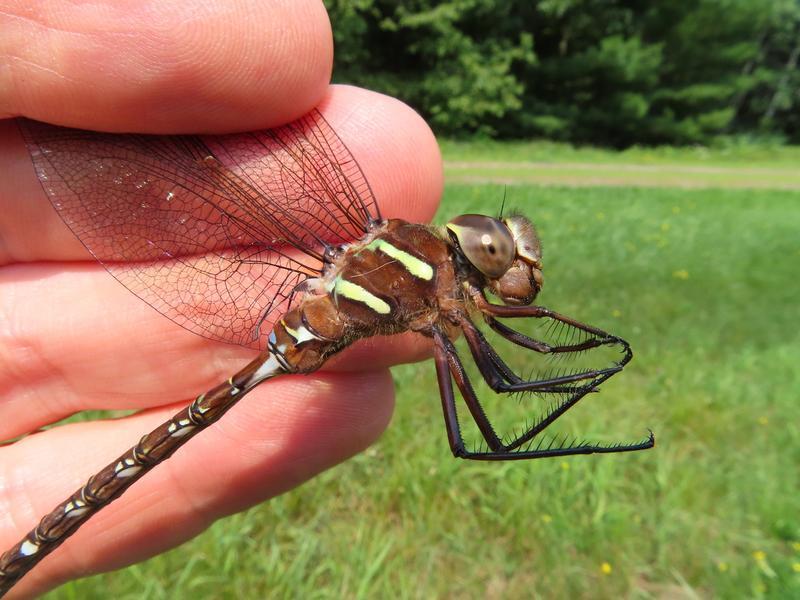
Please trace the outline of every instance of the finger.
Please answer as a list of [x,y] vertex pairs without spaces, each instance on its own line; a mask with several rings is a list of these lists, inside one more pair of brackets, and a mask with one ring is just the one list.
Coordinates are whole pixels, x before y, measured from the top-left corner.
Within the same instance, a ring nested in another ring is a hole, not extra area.
[[[91,520],[18,585],[21,592],[39,593],[69,579],[137,562],[179,544],[203,531],[216,519],[283,492],[365,448],[380,435],[389,420],[393,404],[391,379],[385,371],[355,374],[329,374],[311,377],[289,377],[268,382],[250,393],[225,418],[202,433]],[[133,444],[138,438],[174,414],[174,407],[115,421],[74,424],[43,432],[0,450],[0,545],[8,548],[37,523],[38,519],[80,486],[93,474]]]
[[[443,182],[441,160],[435,139],[425,122],[407,106],[387,96],[348,86],[333,86],[324,97],[321,106],[322,113],[350,150],[361,167],[373,191],[384,217],[400,217],[410,221],[425,222],[434,214],[441,192]],[[0,173],[8,173],[9,177],[0,177],[0,241],[0,265],[15,261],[54,260],[92,260],[84,248],[61,221],[45,195],[31,165],[29,154],[14,124],[10,122],[0,122]]]
[[443,172],[441,155],[435,137],[426,122],[408,106],[393,98],[351,86],[332,86],[320,106],[322,113],[345,143],[363,170],[384,218],[401,218],[411,222],[428,223],[436,212],[443,188]]
[[[90,265],[69,265],[63,270],[47,263],[0,268],[0,439],[9,439],[57,421],[77,412],[94,409],[125,410],[148,408],[188,400],[227,379],[255,357],[255,351],[228,344],[211,342],[191,333],[167,319],[129,292],[103,270]],[[419,360],[427,356],[428,344],[417,334],[370,339],[326,364],[324,369],[343,370],[376,369],[399,363]]]
[[22,116],[73,127],[110,131],[131,131],[157,133],[225,132],[263,128],[286,122],[306,113],[319,102],[329,81],[332,64],[332,33],[323,4],[317,0],[266,1],[246,0],[211,2],[200,0],[160,3],[137,0],[99,6],[49,1],[35,3],[6,1],[0,12],[0,54],[6,63],[0,66],[0,117]]

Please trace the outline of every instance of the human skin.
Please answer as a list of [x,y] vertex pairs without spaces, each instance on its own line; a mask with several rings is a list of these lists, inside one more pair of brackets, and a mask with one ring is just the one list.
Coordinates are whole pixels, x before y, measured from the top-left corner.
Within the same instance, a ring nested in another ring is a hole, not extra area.
[[[14,544],[47,512],[85,482],[87,478],[205,390],[228,378],[254,356],[253,351],[202,339],[177,326],[123,288],[96,263],[58,217],[41,188],[12,117],[24,116],[62,125],[107,131],[161,133],[215,133],[252,130],[289,122],[317,106],[360,163],[385,216],[426,222],[435,210],[442,187],[441,159],[431,131],[410,108],[388,97],[352,87],[329,85],[333,46],[330,25],[321,2],[244,0],[83,3],[0,0],[0,215],[0,439],[16,438],[84,409],[136,410],[126,418],[76,423],[37,433],[0,448],[0,552]],[[286,491],[369,446],[387,426],[393,407],[393,389],[387,366],[425,357],[427,345],[410,334],[366,340],[333,359],[326,369],[307,377],[286,376],[260,385],[226,415],[91,520],[19,583],[9,597],[30,597],[75,578],[128,565],[167,550],[202,532],[215,520]]]

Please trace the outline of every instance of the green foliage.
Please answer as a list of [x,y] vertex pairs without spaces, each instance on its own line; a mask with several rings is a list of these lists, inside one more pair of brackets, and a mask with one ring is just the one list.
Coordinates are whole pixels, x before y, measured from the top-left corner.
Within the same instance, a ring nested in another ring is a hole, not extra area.
[[493,133],[491,123],[520,108],[523,85],[512,73],[514,63],[533,63],[532,36],[520,28],[512,28],[510,21],[512,6],[490,0],[473,0],[466,2],[434,3],[422,0],[403,3],[378,0],[341,0],[329,3],[337,48],[336,79],[361,84],[401,98],[424,111],[433,126],[441,131]]
[[439,133],[450,135],[480,134],[505,138],[542,136],[558,140],[606,145],[707,143],[718,136],[735,134],[778,135],[790,140],[800,139],[800,4],[793,0],[659,0],[648,2],[625,0],[545,0],[535,3],[519,0],[417,0],[401,3],[384,0],[328,0],[337,48],[335,79],[364,85],[399,97],[418,109]]
[[800,3],[795,0],[778,0],[772,2],[772,7],[759,33],[758,52],[756,57],[745,64],[743,71],[750,80],[747,90],[738,100],[738,128],[743,131],[753,131],[765,134],[779,134],[792,143],[800,143]]

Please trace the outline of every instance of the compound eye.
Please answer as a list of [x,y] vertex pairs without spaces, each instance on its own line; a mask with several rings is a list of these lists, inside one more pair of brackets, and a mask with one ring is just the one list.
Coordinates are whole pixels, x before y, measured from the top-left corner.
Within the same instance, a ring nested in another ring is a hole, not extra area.
[[495,279],[503,276],[513,263],[516,252],[514,238],[508,227],[503,223],[493,218],[482,215],[467,214],[456,217],[445,226],[457,242],[463,254],[472,265],[489,278]]

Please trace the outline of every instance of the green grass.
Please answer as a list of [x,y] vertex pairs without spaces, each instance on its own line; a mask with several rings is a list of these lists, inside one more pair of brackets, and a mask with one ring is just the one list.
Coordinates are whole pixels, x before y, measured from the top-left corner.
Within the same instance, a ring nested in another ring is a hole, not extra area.
[[[800,404],[797,264],[800,260],[800,193],[774,190],[694,190],[625,188],[551,188],[520,185],[508,188],[507,204],[536,220],[544,243],[545,283],[541,303],[630,339],[636,354],[632,364],[564,417],[564,430],[607,441],[638,439],[649,426],[657,433],[657,447],[649,452],[499,464],[473,464],[449,456],[431,362],[396,369],[398,410],[390,429],[372,449],[285,496],[223,521],[181,548],[126,570],[70,584],[50,594],[51,598],[369,598],[378,597],[439,598],[580,597],[589,598],[800,597]],[[496,213],[505,188],[495,185],[449,185],[438,219],[462,212]]]

